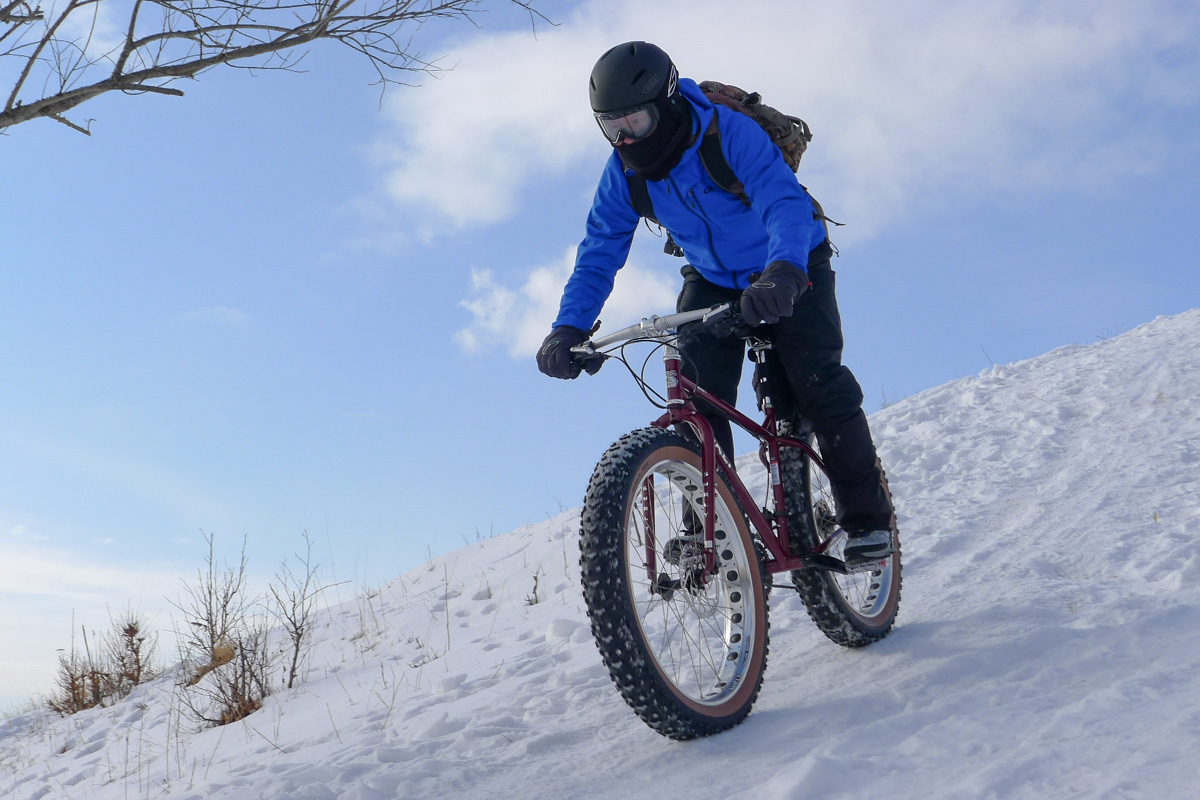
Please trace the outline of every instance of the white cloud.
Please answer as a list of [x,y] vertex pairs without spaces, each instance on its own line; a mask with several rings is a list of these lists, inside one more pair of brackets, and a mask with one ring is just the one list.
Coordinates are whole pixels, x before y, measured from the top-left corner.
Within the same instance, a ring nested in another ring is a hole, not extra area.
[[447,59],[458,66],[439,80],[421,88],[392,95],[386,110],[395,127],[394,134],[379,143],[376,153],[387,169],[387,194],[403,205],[431,209],[457,226],[499,220],[513,213],[515,192],[537,174],[559,172],[574,162],[593,124],[586,100],[586,70],[580,75],[578,48],[594,52],[604,40],[582,31],[568,38],[547,33],[534,42],[526,32],[482,37]]
[[590,1],[557,28],[540,32],[536,41],[527,33],[485,34],[469,41],[447,60],[459,65],[443,79],[420,90],[395,94],[387,109],[395,128],[380,146],[391,196],[434,228],[496,222],[516,213],[538,196],[541,183],[603,158],[606,147],[594,129],[586,100],[586,76],[604,48],[634,37],[658,42],[672,54],[685,76],[718,78],[762,92],[771,104],[808,119],[817,136],[800,174],[831,211],[856,223],[841,236],[867,235],[927,212],[930,199],[949,195],[956,202],[995,203],[997,193],[1055,189],[1086,190],[1098,182],[1162,167],[1173,142],[1154,112],[1196,102],[1200,85],[1194,44],[1200,15],[1193,4],[1099,0],[1040,4],[1011,0],[967,4],[951,0],[915,0],[903,4],[866,0],[798,6],[791,0],[741,2],[733,18],[725,0],[663,0],[652,5],[632,0]]
[[8,530],[7,536],[15,540],[36,541],[45,541],[48,537],[31,531],[25,524],[15,524]]
[[[455,334],[455,339],[466,352],[485,352],[498,346],[505,348],[514,359],[531,357],[549,331],[549,326],[556,316],[563,288],[574,264],[574,247],[556,264],[538,267],[530,271],[519,288],[511,288],[497,282],[490,270],[472,270],[471,297],[460,304],[474,316],[472,323]],[[617,274],[613,293],[604,308],[604,316],[622,326],[647,314],[673,310],[677,289],[662,272],[645,270],[634,264],[628,264]]]

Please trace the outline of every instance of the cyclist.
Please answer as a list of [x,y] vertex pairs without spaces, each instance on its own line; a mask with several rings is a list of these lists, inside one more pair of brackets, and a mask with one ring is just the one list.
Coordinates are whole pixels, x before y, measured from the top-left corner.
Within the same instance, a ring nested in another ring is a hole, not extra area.
[[[799,413],[812,422],[837,502],[838,522],[847,533],[846,564],[856,565],[890,556],[892,507],[885,491],[857,380],[841,362],[843,341],[830,260],[833,253],[822,218],[769,137],[750,117],[709,101],[694,81],[680,78],[668,54],[647,42],[628,42],[608,50],[597,62],[590,76],[590,103],[601,130],[613,148],[597,190],[573,270],[563,294],[558,315],[536,358],[540,371],[552,377],[571,380],[581,374],[569,348],[584,341],[611,292],[615,274],[625,263],[640,217],[632,204],[628,177],[643,176],[656,216],[688,258],[676,310],[687,311],[731,301],[749,324],[766,326],[785,377],[772,383],[790,390],[780,401],[781,411]],[[734,405],[744,357],[744,339],[693,330],[679,342],[686,372],[704,388]],[[717,114],[722,150],[751,203],[717,187],[700,160],[698,144]],[[720,446],[732,458],[734,441],[729,420],[708,414]]]

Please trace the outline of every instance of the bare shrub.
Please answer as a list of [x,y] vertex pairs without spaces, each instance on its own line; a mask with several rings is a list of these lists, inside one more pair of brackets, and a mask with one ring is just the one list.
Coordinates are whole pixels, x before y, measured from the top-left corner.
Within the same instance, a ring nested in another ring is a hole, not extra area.
[[127,696],[138,685],[157,676],[157,670],[154,663],[157,653],[157,633],[151,630],[144,618],[127,609],[113,621],[112,627],[104,639],[104,656],[109,669],[114,692],[120,697]]
[[305,546],[304,553],[294,555],[299,567],[294,571],[287,561],[282,562],[269,589],[272,601],[272,612],[282,627],[287,638],[284,672],[284,681],[286,688],[293,688],[300,676],[304,660],[310,647],[315,614],[322,594],[329,587],[320,585],[320,565],[313,563],[311,538],[306,530],[303,535]]
[[101,705],[105,698],[110,685],[110,678],[101,662],[92,656],[86,628],[81,627],[83,651],[77,650],[74,633],[73,621],[70,650],[60,652],[54,692],[46,699],[47,707],[60,714],[68,715]]
[[112,621],[112,628],[104,636],[90,635],[85,626],[80,628],[82,651],[76,647],[73,622],[70,650],[60,653],[54,691],[46,700],[46,705],[55,712],[67,715],[98,706],[111,705],[131,693],[136,686],[154,677],[156,672],[153,662],[157,637],[140,616],[131,611],[127,611]]
[[217,563],[213,535],[205,535],[208,551],[203,567],[198,569],[195,584],[184,584],[184,593],[174,604],[183,615],[184,628],[177,632],[182,659],[189,676],[185,683],[191,688],[183,693],[183,702],[194,719],[205,724],[222,725],[239,720],[261,707],[262,700],[270,693],[268,635],[267,625],[254,610],[262,607],[261,598],[249,595],[247,588],[248,577],[244,538],[239,560],[233,565]]
[[231,647],[225,649],[225,653],[232,651],[232,658],[227,664],[215,669],[208,683],[211,688],[208,696],[216,702],[210,705],[210,711],[199,719],[212,725],[225,725],[242,719],[262,707],[262,702],[270,693],[270,658],[268,646],[269,634],[267,625],[260,620],[248,622],[245,627],[238,631]]
[[255,600],[247,595],[247,564],[244,539],[239,561],[235,566],[218,563],[215,555],[214,536],[205,533],[204,538],[208,547],[204,565],[197,571],[195,584],[184,583],[183,595],[173,603],[184,616],[185,627],[179,638],[180,647],[186,662],[196,667],[211,663],[214,655],[221,647],[232,643],[234,630],[245,623]]

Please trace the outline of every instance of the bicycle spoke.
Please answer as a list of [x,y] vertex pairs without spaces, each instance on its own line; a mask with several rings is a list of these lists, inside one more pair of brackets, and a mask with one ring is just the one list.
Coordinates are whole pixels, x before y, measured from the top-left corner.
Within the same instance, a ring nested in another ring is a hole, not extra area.
[[[731,684],[744,659],[746,631],[736,620],[746,618],[731,598],[744,589],[739,581],[731,583],[718,574],[705,574],[703,541],[699,525],[705,516],[700,473],[677,465],[661,465],[644,479],[655,501],[648,505],[638,503],[630,507],[627,542],[627,554],[636,612],[661,668],[682,691],[702,702],[718,696]],[[651,521],[644,516],[647,508],[653,508],[653,547],[648,547]],[[652,552],[658,574],[652,575],[647,562]],[[721,529],[731,528],[733,519],[718,519]],[[748,554],[740,553],[742,562],[734,568],[740,574]]]
[[[585,598],[599,650],[624,699],[649,726],[670,737],[684,739],[714,733],[737,724],[748,713],[760,689],[767,656],[768,608],[756,548],[724,474],[717,472],[717,495],[705,498],[703,458],[695,441],[672,430],[647,428],[624,437],[605,454],[590,483],[581,526],[581,561]],[[703,527],[708,512],[713,515],[719,553],[707,549]]]

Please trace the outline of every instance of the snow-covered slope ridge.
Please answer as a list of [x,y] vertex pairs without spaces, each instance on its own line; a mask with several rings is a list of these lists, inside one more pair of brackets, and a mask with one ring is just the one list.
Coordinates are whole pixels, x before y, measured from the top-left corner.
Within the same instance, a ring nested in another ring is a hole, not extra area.
[[[175,711],[173,675],[145,687],[117,706],[61,719],[26,715],[0,725],[0,796],[7,798],[473,798],[813,797],[966,798],[1189,798],[1200,796],[1200,417],[1200,309],[1093,345],[1070,347],[930,390],[877,413],[871,420],[897,499],[905,556],[905,592],[893,636],[860,652],[837,648],[814,629],[791,591],[773,593],[771,663],[757,708],[743,726],[714,738],[672,743],[644,727],[619,700],[591,642],[577,580],[577,509],[441,557],[380,589],[327,611],[302,688],[279,692],[243,723],[200,731]],[[750,457],[739,467],[760,490],[762,478]]]

